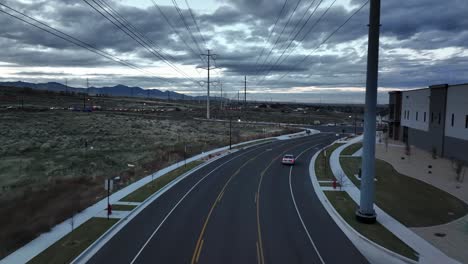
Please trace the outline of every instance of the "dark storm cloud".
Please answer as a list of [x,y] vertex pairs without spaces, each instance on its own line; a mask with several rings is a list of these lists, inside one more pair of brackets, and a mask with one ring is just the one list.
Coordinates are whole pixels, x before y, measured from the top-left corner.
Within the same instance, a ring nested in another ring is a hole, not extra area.
[[[281,88],[309,86],[332,87],[364,86],[365,79],[368,12],[368,6],[361,10],[354,18],[323,45],[320,50],[334,51],[326,55],[310,52],[315,49],[365,1],[351,0],[353,10],[337,4],[317,23],[318,19],[332,2],[324,1],[301,32],[297,33],[308,16],[310,1],[303,0],[288,23],[289,18],[298,2],[289,0],[271,36],[269,32],[279,15],[285,0],[221,0],[222,5],[210,13],[197,13],[197,7],[194,0],[192,7],[208,47],[218,54],[215,65],[224,71],[223,81],[227,85],[238,85],[240,75],[251,75],[254,82],[262,79],[268,72],[271,76],[262,81],[262,87]],[[462,82],[467,70],[465,55],[458,54],[445,59],[419,58],[398,53],[396,49],[406,49],[416,54],[424,50],[438,50],[449,47],[467,48],[468,42],[468,6],[465,0],[382,1],[382,28],[380,85],[388,87],[419,87],[441,82]],[[98,48],[142,66],[152,65],[159,60],[155,55],[149,52],[82,1],[62,0],[34,1],[31,5],[9,0],[4,2]],[[0,13],[0,44],[3,48],[0,58],[0,62],[14,63],[13,67],[51,66],[57,68],[56,72],[42,74],[38,71],[22,71],[22,75],[39,79],[60,76],[62,67],[105,67],[117,64],[36,29]],[[206,48],[185,6],[181,6],[183,15],[193,35],[189,34],[183,21],[173,6],[159,6],[175,29],[169,25],[156,7],[140,8],[124,5],[116,1],[106,1],[136,27],[144,35],[158,45],[164,56],[176,64],[203,66],[198,53],[204,53]],[[112,76],[103,74],[100,81],[148,87],[171,86],[150,77],[138,77]],[[174,78],[173,82],[180,82],[183,78]],[[303,62],[305,54],[311,55]],[[296,41],[290,41],[297,34]],[[288,45],[290,49],[282,54]]]

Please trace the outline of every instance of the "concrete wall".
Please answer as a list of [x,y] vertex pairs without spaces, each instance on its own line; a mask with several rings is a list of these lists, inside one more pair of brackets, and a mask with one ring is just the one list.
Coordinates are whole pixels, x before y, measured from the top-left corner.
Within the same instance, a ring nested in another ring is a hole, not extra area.
[[432,145],[433,139],[433,138],[431,134],[425,131],[420,130],[411,128],[408,128],[408,139],[409,145],[416,146],[416,147],[427,151],[432,153],[433,146],[434,147],[441,147],[441,145],[437,146],[433,144]]
[[429,125],[430,141],[425,143],[432,145],[431,150],[433,146],[436,150],[437,155],[444,156],[444,145],[445,131],[446,113],[445,115],[447,90],[445,86],[431,87],[430,92],[430,98]]
[[[405,126],[410,128],[417,129],[425,131],[429,130],[429,114],[430,97],[431,93],[430,89],[418,89],[420,90],[406,91],[402,92],[402,99],[401,122],[401,126]],[[426,115],[426,120],[424,120],[424,115]]]
[[468,141],[466,140],[450,137],[445,137],[444,148],[444,156],[449,159],[463,160],[468,162]]
[[[408,143],[421,149],[431,152],[435,150],[437,155],[451,159],[455,159],[468,161],[468,129],[467,125],[468,111],[468,84],[451,86],[445,84],[441,85],[430,86],[429,89],[422,89],[402,92],[401,129],[407,133],[402,133],[400,139],[404,140],[404,135],[407,135]],[[452,127],[452,113],[454,116],[454,122]],[[396,124],[392,122],[393,128],[396,128]],[[424,112],[426,112],[426,118],[424,121]],[[394,98],[391,103],[395,102]]]
[[[468,84],[464,85],[450,86],[447,90],[447,98],[446,117],[445,136],[454,138],[461,139],[468,141],[468,128],[466,128],[466,119],[468,115]],[[454,123],[452,127],[452,113],[454,117]],[[468,152],[468,149],[465,148],[465,151]]]

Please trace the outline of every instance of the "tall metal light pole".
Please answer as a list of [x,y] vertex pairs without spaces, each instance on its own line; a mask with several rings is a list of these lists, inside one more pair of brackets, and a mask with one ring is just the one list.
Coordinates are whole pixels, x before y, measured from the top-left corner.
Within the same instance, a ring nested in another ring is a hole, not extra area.
[[210,50],[207,50],[207,119],[210,119],[210,56]]
[[375,157],[376,115],[378,76],[379,44],[380,22],[380,0],[370,0],[370,7],[368,45],[367,72],[365,105],[364,122],[363,157],[362,158],[362,168],[360,205],[356,213],[357,220],[364,223],[375,223],[377,217],[374,210],[375,188]]

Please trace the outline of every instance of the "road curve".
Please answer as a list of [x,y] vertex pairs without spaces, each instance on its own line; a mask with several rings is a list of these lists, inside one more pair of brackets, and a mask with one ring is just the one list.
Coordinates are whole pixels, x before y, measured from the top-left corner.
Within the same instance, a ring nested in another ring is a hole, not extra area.
[[[309,178],[308,167],[310,159],[317,150],[335,140],[335,134],[319,134],[298,139],[275,142],[242,150],[217,160],[200,169],[174,186],[149,205],[112,238],[87,263],[258,263],[368,263],[365,259],[335,224],[321,204],[314,192]],[[280,164],[281,155],[289,153],[299,156],[296,166],[291,167]]]

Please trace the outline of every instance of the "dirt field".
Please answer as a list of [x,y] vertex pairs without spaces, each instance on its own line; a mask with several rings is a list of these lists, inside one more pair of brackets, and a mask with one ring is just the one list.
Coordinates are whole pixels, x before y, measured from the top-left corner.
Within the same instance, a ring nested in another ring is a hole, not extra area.
[[[103,97],[65,94],[0,87],[0,163],[0,215],[9,217],[0,217],[0,258],[31,240],[36,236],[94,203],[105,195],[103,185],[107,177],[121,176],[120,188],[144,176],[183,159],[211,149],[229,144],[229,123],[196,121],[194,117],[205,117],[205,105],[197,101],[166,101],[141,98]],[[219,102],[213,102],[213,117],[275,122],[302,123],[312,123],[315,119],[324,122],[341,122],[347,114],[343,113],[316,111],[293,111],[294,106],[257,107],[253,104],[242,110],[221,110]],[[295,132],[297,129],[274,126],[256,126],[233,122],[232,133],[233,143],[259,138]],[[82,112],[83,108],[89,110],[95,108],[94,112]]]

